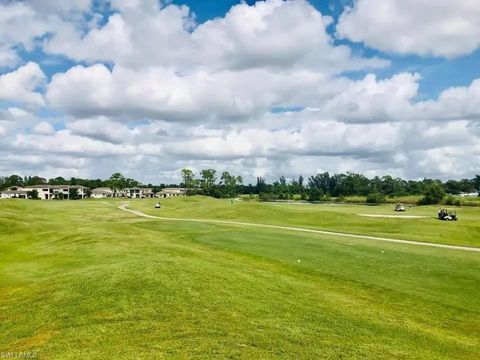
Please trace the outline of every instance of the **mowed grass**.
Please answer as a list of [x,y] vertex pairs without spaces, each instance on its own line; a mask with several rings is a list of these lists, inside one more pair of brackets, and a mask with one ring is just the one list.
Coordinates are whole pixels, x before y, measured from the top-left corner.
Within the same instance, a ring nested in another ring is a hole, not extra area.
[[[117,209],[119,202],[87,201],[2,201],[0,205],[0,351],[37,351],[41,359],[281,358],[338,359],[476,359],[480,356],[480,255],[476,253],[247,227],[144,219]],[[309,211],[320,212],[317,207],[287,208],[257,203],[244,208],[244,204],[201,198],[162,200],[163,209],[152,213],[173,216],[227,218],[275,223],[287,212],[297,213],[286,225],[317,226],[308,222]],[[131,201],[131,207],[149,211],[153,201]]]
[[[248,201],[219,200],[203,197],[186,197],[173,199],[164,199],[160,201],[164,205],[162,209],[155,209],[154,204],[159,200],[129,200],[129,207],[153,215],[168,217],[229,220],[278,225],[293,226],[365,235],[391,237],[400,239],[457,245],[476,246],[480,247],[480,207],[446,207],[456,210],[460,220],[456,222],[442,222],[436,218],[438,208],[447,206],[419,206],[407,207],[406,213],[394,213],[394,205],[389,204],[378,206],[327,204],[300,204],[263,203]],[[376,218],[359,216],[358,214],[401,215],[426,216],[426,218],[405,219],[401,218]]]

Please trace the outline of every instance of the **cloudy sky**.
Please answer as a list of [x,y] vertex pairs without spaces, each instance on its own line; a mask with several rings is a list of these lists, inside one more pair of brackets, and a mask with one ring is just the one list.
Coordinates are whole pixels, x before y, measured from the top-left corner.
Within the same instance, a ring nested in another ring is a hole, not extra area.
[[446,178],[472,177],[480,172],[480,7],[477,0],[290,0],[243,1],[225,0],[82,0],[70,1],[44,0],[0,0],[0,174],[106,178],[116,170],[146,183],[179,181],[179,170],[185,167],[227,169],[251,181],[256,176],[299,176],[323,171],[338,172],[355,171],[369,176],[389,174],[413,179],[425,177]]

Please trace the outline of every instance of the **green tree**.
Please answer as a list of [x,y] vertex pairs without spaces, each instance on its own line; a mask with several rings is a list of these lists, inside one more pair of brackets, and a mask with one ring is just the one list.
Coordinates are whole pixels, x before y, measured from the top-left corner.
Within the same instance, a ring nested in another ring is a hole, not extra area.
[[72,200],[77,200],[79,196],[78,193],[78,189],[76,188],[70,188],[69,191],[69,199]]
[[202,190],[205,195],[212,195],[215,184],[217,178],[216,174],[216,170],[212,169],[206,169],[201,171],[201,184]]
[[240,193],[242,193],[241,189],[243,188],[243,177],[241,176],[237,176],[236,179],[236,187],[235,196],[236,196]]
[[181,172],[182,176],[182,184],[187,190],[187,194],[192,194],[195,186],[195,177],[193,171],[187,168],[184,169],[183,168]]
[[29,175],[29,177],[24,179],[24,184],[28,186],[41,185],[45,184],[47,183],[46,179],[36,176],[30,177]]
[[422,204],[437,204],[441,201],[442,201],[446,194],[446,193],[442,185],[437,182],[432,181],[425,186],[423,194],[424,196],[422,200],[421,201]]
[[228,197],[236,197],[238,193],[239,187],[243,184],[243,180],[241,176],[237,176],[231,175],[228,171],[224,171],[221,176],[221,185],[223,185],[225,190],[225,195]]
[[386,197],[384,194],[376,192],[375,192],[368,194],[366,198],[366,202],[370,204],[381,204],[386,202]]
[[40,198],[38,196],[38,191],[35,189],[27,192],[27,197],[30,199],[36,199]]
[[321,188],[315,187],[309,187],[308,191],[308,195],[309,201],[319,201],[323,198],[324,194]]
[[480,196],[480,175],[476,175],[474,179],[473,178],[473,183],[476,190],[477,191],[479,196]]
[[107,182],[108,184],[112,189],[114,193],[114,197],[117,197],[117,191],[125,189],[126,185],[126,180],[124,176],[120,173],[113,173]]
[[134,179],[128,178],[126,179],[125,179],[123,184],[123,188],[129,188],[136,187],[140,186],[140,183]]
[[16,175],[12,175],[8,177],[5,182],[5,188],[16,186],[22,186],[24,185],[23,178],[20,176]]

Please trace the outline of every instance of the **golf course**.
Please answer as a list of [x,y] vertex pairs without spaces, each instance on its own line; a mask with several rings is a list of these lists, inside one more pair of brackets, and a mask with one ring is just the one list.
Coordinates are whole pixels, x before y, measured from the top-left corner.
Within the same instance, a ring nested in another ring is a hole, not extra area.
[[441,221],[436,218],[438,206],[412,206],[401,214],[394,213],[392,205],[369,206],[361,205],[291,203],[270,203],[191,196],[161,200],[161,209],[155,209],[156,199],[110,199],[67,201],[0,200],[0,352],[33,352],[38,359],[168,359],[172,358],[243,359],[479,359],[480,352],[480,207],[457,207],[458,221]]

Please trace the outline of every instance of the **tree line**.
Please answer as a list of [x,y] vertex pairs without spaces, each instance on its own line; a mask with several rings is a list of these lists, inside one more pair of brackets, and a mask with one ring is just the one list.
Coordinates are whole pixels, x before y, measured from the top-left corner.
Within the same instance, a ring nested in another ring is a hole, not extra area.
[[302,175],[289,181],[282,177],[268,185],[264,178],[257,178],[256,186],[251,187],[248,192],[258,194],[262,200],[291,199],[296,195],[300,195],[301,199],[312,201],[328,201],[331,197],[340,198],[350,196],[365,196],[368,203],[378,203],[385,202],[386,197],[397,197],[415,195],[423,196],[422,202],[426,204],[438,203],[447,194],[457,195],[461,193],[478,193],[480,189],[480,174],[473,179],[451,180],[444,182],[438,179],[408,180],[393,177],[388,175],[381,177],[368,178],[363,175],[350,172],[343,174],[331,174],[324,172],[309,177],[306,182]]
[[331,174],[324,172],[311,176],[307,179],[301,176],[288,180],[283,176],[268,184],[264,177],[257,177],[255,185],[251,184],[245,185],[241,176],[236,176],[224,171],[219,177],[215,169],[208,169],[200,171],[197,178],[192,170],[183,168],[181,186],[187,188],[187,194],[202,194],[215,197],[233,197],[243,194],[258,195],[261,200],[293,199],[295,197],[299,197],[304,200],[315,201],[328,201],[331,197],[340,198],[350,196],[364,196],[369,203],[380,203],[385,201],[386,197],[397,197],[415,195],[423,196],[421,202],[427,204],[439,203],[447,194],[457,195],[463,193],[480,193],[480,174],[472,179],[450,180],[443,182],[437,179],[407,180],[390,176],[368,178],[363,175],[350,172],[343,174]]
[[476,175],[473,179],[451,180],[443,182],[437,179],[407,180],[390,176],[368,178],[363,175],[350,172],[338,174],[332,174],[325,172],[310,176],[306,179],[302,176],[287,180],[283,175],[269,184],[263,177],[257,177],[255,184],[245,184],[242,177],[226,171],[219,173],[213,168],[201,170],[197,175],[190,169],[182,169],[181,174],[181,184],[150,184],[144,185],[134,179],[128,178],[119,173],[114,174],[107,180],[73,178],[67,179],[60,177],[48,179],[37,176],[22,177],[17,175],[0,177],[0,190],[13,186],[52,185],[81,185],[92,189],[100,187],[111,187],[115,192],[131,187],[145,187],[150,188],[156,193],[167,187],[186,187],[188,195],[200,194],[220,198],[231,198],[244,194],[257,195],[263,200],[292,199],[297,196],[304,200],[315,201],[328,200],[332,197],[339,198],[350,196],[365,196],[368,202],[376,203],[384,201],[386,197],[394,197],[414,195],[423,195],[423,203],[435,203],[444,198],[446,194],[475,193],[480,191],[480,175]]
[[218,198],[232,198],[242,194],[244,190],[242,177],[231,174],[227,171],[224,171],[219,175],[215,169],[209,169],[201,170],[198,177],[196,177],[193,171],[189,169],[184,169],[181,171],[182,181],[181,186],[187,189],[187,195],[201,194]]

